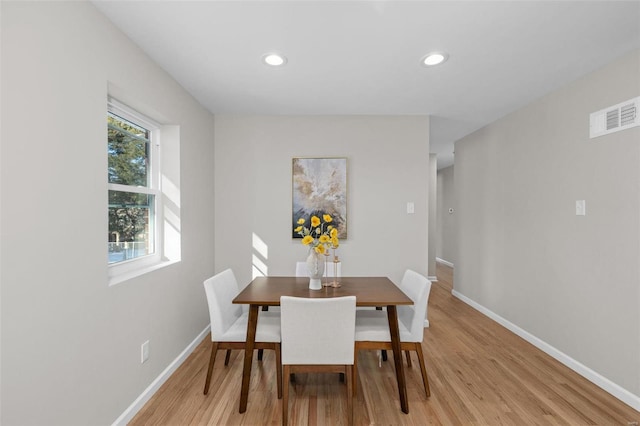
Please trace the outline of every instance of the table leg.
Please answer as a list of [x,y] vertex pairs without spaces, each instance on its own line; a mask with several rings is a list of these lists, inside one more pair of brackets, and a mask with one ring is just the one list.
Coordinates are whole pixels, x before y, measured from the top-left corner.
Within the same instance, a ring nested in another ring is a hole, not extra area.
[[257,325],[259,305],[251,304],[249,309],[246,341],[245,345],[243,374],[240,401],[239,412],[242,413],[246,412],[248,397],[250,380],[252,365],[253,352],[255,344],[255,338]]
[[404,413],[409,413],[406,385],[404,372],[398,323],[397,310],[395,305],[389,305],[387,308],[388,319],[391,337],[391,343],[393,351],[396,374],[401,408]]

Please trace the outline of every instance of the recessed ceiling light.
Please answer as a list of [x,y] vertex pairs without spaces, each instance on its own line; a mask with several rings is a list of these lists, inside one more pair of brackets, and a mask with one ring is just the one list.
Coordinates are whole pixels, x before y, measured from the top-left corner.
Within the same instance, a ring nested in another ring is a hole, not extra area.
[[286,57],[280,54],[276,53],[271,53],[264,55],[262,59],[264,63],[270,66],[277,67],[285,65],[287,61]]
[[425,56],[422,60],[422,64],[425,66],[432,66],[440,64],[446,61],[448,57],[449,56],[445,53],[441,52],[432,52]]

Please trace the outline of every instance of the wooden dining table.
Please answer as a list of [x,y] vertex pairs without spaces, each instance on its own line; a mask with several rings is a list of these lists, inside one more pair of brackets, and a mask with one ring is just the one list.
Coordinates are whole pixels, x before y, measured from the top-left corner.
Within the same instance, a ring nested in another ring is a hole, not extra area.
[[312,290],[308,289],[309,277],[283,277],[271,276],[256,278],[236,296],[232,303],[250,305],[248,316],[248,322],[239,412],[245,413],[247,406],[256,330],[260,306],[280,306],[280,296],[288,296],[312,298],[320,298],[350,296],[356,296],[356,307],[373,307],[386,306],[390,332],[401,409],[405,413],[409,413],[406,385],[400,346],[400,340],[398,324],[397,305],[412,305],[413,301],[404,293],[387,277],[343,277],[339,279],[340,287],[324,287],[320,290]]

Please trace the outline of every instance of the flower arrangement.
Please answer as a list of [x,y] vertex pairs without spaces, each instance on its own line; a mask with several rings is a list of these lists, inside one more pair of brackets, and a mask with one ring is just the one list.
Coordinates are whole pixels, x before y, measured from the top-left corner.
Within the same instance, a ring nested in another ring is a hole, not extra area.
[[301,241],[303,245],[308,246],[319,254],[326,254],[328,249],[335,249],[339,247],[338,230],[331,223],[333,218],[328,214],[322,214],[322,221],[318,216],[314,215],[309,219],[309,226],[306,226],[307,220],[303,218],[298,219],[297,226],[294,231],[303,237]]

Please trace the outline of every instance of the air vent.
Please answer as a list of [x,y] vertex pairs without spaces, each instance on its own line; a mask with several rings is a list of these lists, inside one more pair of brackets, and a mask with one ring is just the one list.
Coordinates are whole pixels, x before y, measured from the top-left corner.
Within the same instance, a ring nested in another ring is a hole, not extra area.
[[616,128],[619,127],[619,109],[615,109],[606,112],[607,120],[606,126],[606,130],[611,130]]
[[621,110],[621,121],[620,125],[623,126],[630,125],[636,123],[637,125],[637,110],[636,103],[632,103],[621,107],[620,112]]
[[640,97],[638,97],[590,114],[590,138],[593,138],[634,127],[640,125],[640,118],[638,112],[640,105]]

